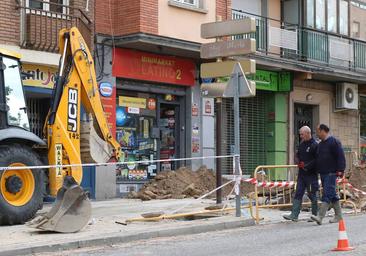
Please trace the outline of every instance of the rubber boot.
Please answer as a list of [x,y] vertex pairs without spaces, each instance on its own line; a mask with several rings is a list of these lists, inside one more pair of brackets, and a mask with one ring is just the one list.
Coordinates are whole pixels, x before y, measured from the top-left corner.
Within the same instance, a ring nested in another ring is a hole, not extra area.
[[291,214],[287,215],[283,215],[283,218],[287,220],[296,221],[298,221],[298,218],[301,208],[302,201],[300,200],[294,199],[293,203],[292,208]]
[[316,221],[318,225],[321,225],[322,223],[323,218],[324,218],[329,206],[329,203],[324,202],[323,201],[321,205],[317,216],[313,215],[311,217],[312,220]]
[[335,214],[333,219],[329,220],[329,223],[337,223],[342,219],[343,219],[342,215],[341,206],[339,201],[336,201],[331,204],[334,210]]
[[[313,216],[317,216],[318,214],[318,204],[317,200],[313,200],[311,203],[311,208],[312,214]],[[313,222],[314,220],[310,217],[308,220],[308,222]]]

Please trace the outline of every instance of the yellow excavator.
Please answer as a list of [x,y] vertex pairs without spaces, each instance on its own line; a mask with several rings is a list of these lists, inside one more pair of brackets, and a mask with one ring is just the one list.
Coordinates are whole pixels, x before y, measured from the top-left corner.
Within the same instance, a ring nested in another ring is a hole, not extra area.
[[[91,215],[91,204],[86,194],[80,186],[82,179],[82,163],[105,163],[112,159],[120,161],[123,155],[119,144],[113,137],[108,126],[102,105],[96,79],[93,58],[82,36],[76,27],[69,29],[62,29],[59,34],[59,46],[61,55],[57,79],[53,90],[51,106],[44,127],[44,139],[40,138],[29,130],[29,124],[22,84],[20,68],[20,55],[9,51],[0,49],[0,225],[9,225],[25,223],[32,227],[39,229],[66,233],[80,231],[88,222]],[[43,215],[34,218],[38,210],[42,208],[44,196],[48,194],[57,198],[50,211]],[[85,122],[81,120],[81,106],[82,104],[89,120]]]

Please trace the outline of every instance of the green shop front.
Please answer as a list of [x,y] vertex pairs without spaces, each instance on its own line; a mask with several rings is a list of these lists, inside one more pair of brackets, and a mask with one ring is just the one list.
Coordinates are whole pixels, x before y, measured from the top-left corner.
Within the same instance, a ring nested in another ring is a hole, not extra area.
[[[251,98],[241,98],[240,101],[240,158],[243,174],[248,175],[252,175],[255,168],[259,165],[275,165],[286,164],[288,152],[287,147],[287,133],[288,93],[292,87],[292,74],[289,72],[276,72],[257,69],[256,74],[247,78],[256,82],[256,96]],[[233,99],[223,99],[222,143],[222,155],[232,154],[234,150],[234,132],[232,128],[234,126],[233,111]],[[229,160],[223,160],[222,169],[227,174],[231,174],[232,168],[232,162]],[[276,171],[275,179],[286,179],[286,173],[282,171]]]

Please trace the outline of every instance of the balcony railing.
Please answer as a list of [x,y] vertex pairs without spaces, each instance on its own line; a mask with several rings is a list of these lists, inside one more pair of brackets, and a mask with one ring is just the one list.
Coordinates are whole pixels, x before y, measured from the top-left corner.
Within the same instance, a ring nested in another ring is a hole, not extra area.
[[91,22],[87,15],[80,9],[65,5],[42,1],[29,1],[30,5],[25,6],[23,5],[19,5],[21,12],[21,39],[20,43],[21,47],[34,50],[53,52],[58,52],[58,37],[59,31],[63,28],[70,28],[74,26],[77,26],[90,48],[92,41],[91,42],[92,37]]
[[232,19],[242,19],[246,17],[254,17],[256,21],[256,32],[247,34],[234,36],[233,39],[244,38],[255,38],[257,42],[257,53],[267,55],[275,55],[282,58],[291,59],[303,62],[311,62],[334,67],[355,71],[366,72],[366,42],[345,36],[315,29],[307,28],[277,20],[237,10],[232,10]]

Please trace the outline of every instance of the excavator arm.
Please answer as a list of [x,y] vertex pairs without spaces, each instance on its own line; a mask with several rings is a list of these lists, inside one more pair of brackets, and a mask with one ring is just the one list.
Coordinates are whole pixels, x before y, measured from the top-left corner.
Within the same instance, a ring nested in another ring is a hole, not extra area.
[[[59,75],[53,93],[51,108],[48,116],[46,132],[48,143],[48,157],[50,165],[75,164],[75,166],[62,169],[56,168],[50,172],[50,189],[51,195],[56,195],[56,193],[61,187],[65,176],[71,176],[80,184],[82,177],[82,172],[81,163],[102,162],[108,161],[114,156],[117,161],[121,159],[123,155],[119,144],[112,135],[108,126],[102,105],[96,79],[94,64],[92,56],[81,34],[77,28],[74,27],[70,29],[62,29],[59,34],[59,43],[61,58],[59,68]],[[89,122],[81,121],[81,104],[84,108]]]
[[[119,144],[113,137],[108,126],[102,105],[96,80],[93,58],[82,36],[76,27],[69,29],[62,29],[59,34],[59,46],[61,56],[58,77],[53,91],[51,107],[49,111],[44,129],[48,144],[48,160],[50,165],[57,166],[49,169],[49,182],[50,194],[56,197],[56,201],[52,209],[45,215],[35,219],[29,223],[29,226],[41,229],[62,232],[76,232],[83,228],[89,220],[91,215],[91,205],[85,193],[80,186],[82,179],[82,163],[101,162],[106,162],[113,158],[118,161],[123,160],[123,154]],[[81,107],[83,105],[88,121],[81,120]],[[70,165],[65,167],[61,165]]]

